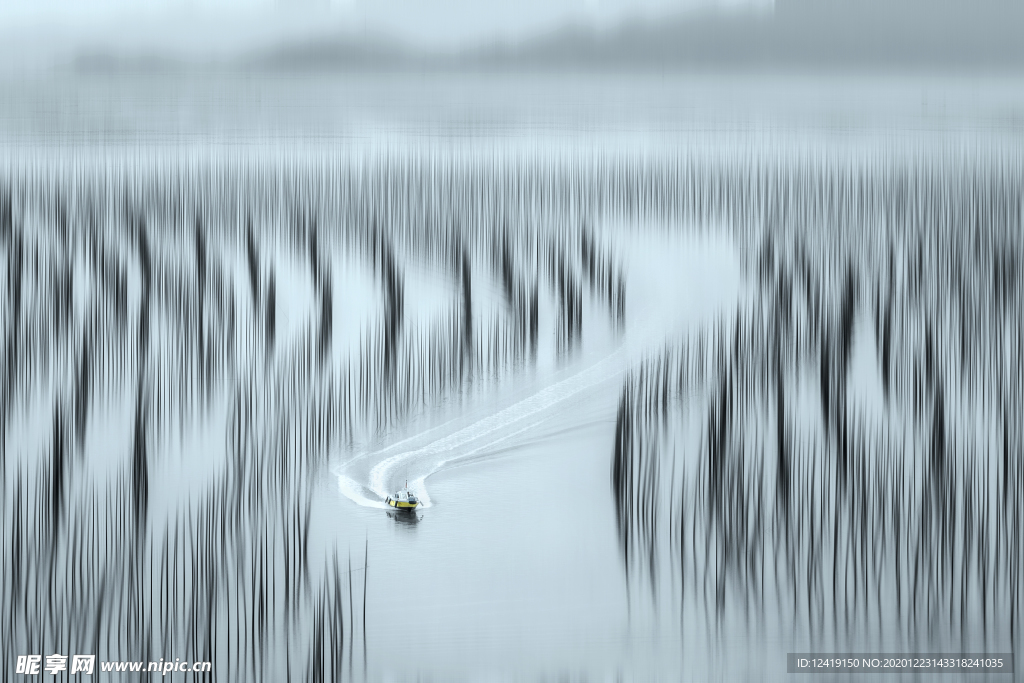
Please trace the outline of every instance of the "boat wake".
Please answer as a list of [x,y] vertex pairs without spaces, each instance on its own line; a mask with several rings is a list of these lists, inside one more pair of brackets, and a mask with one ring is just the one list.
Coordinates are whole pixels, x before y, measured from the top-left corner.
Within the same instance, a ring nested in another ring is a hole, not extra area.
[[[525,433],[532,431],[549,418],[558,406],[588,390],[617,377],[626,369],[627,348],[623,346],[601,360],[499,411],[448,434],[443,433],[452,427],[454,420],[424,433],[411,437],[382,450],[356,457],[335,470],[341,493],[354,502],[364,507],[389,508],[383,501],[392,490],[407,480],[409,489],[420,499],[420,507],[430,507],[432,503],[424,482],[428,477],[442,470],[483,455]],[[415,443],[432,434],[441,436],[415,448]]]
[[365,507],[384,509],[391,509],[381,498],[351,477],[344,473],[340,472],[335,472],[338,482],[339,490],[345,497],[359,505]]

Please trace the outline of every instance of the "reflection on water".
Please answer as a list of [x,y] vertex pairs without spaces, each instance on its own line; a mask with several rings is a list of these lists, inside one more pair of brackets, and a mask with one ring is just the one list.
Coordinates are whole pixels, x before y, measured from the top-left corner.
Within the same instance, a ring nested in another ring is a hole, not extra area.
[[423,518],[423,514],[413,510],[399,510],[397,511],[387,511],[386,513],[389,518],[394,520],[399,526],[410,527],[415,527]]

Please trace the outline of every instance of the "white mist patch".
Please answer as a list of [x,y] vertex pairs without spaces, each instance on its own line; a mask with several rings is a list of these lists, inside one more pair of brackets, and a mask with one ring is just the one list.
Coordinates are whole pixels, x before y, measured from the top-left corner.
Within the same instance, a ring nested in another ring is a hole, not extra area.
[[458,292],[457,283],[443,273],[414,261],[406,266],[404,272],[404,286],[405,312],[410,318],[407,323],[414,327],[418,324],[438,316],[449,310]]
[[877,426],[887,421],[887,410],[881,375],[879,352],[873,331],[870,317],[862,311],[857,315],[848,372],[848,390],[851,404],[863,415],[873,421]]
[[372,269],[354,254],[346,253],[341,256],[334,256],[331,261],[332,331],[332,357],[345,358],[351,351],[359,348],[361,336],[376,313],[383,308],[380,289]]
[[319,296],[314,287],[311,269],[295,255],[286,252],[279,255],[274,261],[270,273],[275,279],[276,315],[277,337],[284,345],[300,337],[303,330],[314,324]]
[[[73,319],[80,322],[85,319],[91,300],[96,291],[95,284],[96,275],[90,262],[84,254],[77,251],[71,256],[72,269]],[[7,282],[5,266],[0,271],[0,281]],[[0,320],[2,320],[2,308],[0,308]]]
[[722,312],[731,310],[745,298],[746,286],[736,248],[731,239],[723,236],[687,234],[681,230],[679,234],[664,233],[636,239],[624,246],[627,254],[627,324],[632,325],[641,320],[664,338],[711,319]]

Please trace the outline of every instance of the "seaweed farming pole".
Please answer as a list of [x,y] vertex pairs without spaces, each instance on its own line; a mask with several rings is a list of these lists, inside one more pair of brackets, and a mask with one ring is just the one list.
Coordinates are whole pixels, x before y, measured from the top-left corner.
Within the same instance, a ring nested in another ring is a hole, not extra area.
[[364,550],[364,570],[363,572],[364,578],[362,626],[363,646],[363,675],[365,680],[367,674],[368,665],[367,658],[367,639],[366,624],[367,602],[368,570],[368,535],[366,536]]

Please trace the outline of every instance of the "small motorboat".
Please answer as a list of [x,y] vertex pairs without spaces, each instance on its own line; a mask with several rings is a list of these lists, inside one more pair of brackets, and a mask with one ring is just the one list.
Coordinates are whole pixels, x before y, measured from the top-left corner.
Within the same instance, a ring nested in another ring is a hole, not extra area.
[[406,486],[391,496],[387,497],[386,502],[389,506],[402,510],[413,510],[418,506],[419,502],[415,495],[409,490],[406,481]]

